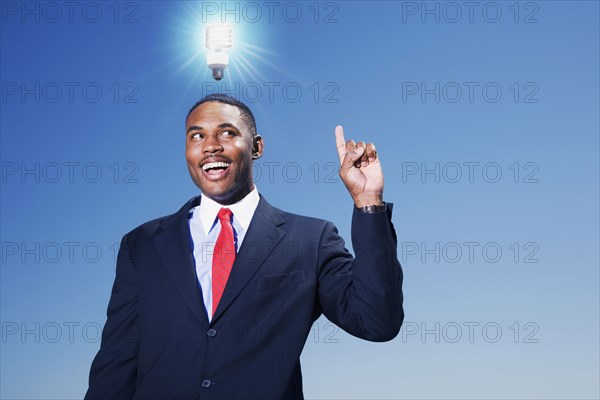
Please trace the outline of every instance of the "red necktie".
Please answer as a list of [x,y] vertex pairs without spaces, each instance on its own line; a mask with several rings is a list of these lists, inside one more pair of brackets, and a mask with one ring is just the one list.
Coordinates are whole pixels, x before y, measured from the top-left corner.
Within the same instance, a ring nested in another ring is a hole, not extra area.
[[214,249],[212,265],[212,311],[214,315],[230,274],[231,268],[234,262],[236,254],[234,239],[233,228],[231,224],[231,219],[232,213],[230,209],[226,208],[221,208],[217,216],[221,225],[221,230],[216,241]]

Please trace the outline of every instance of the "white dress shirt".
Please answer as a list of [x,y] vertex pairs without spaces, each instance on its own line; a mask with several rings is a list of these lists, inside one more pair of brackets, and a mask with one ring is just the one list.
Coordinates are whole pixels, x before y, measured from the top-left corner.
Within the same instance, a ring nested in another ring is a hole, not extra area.
[[212,318],[212,263],[214,247],[222,226],[218,221],[217,214],[222,207],[231,209],[233,216],[232,226],[233,226],[236,251],[239,251],[259,201],[259,195],[256,187],[241,200],[233,204],[224,206],[203,195],[199,206],[190,209],[189,225],[193,243],[193,252],[197,277],[202,290],[204,304],[206,308],[209,322]]

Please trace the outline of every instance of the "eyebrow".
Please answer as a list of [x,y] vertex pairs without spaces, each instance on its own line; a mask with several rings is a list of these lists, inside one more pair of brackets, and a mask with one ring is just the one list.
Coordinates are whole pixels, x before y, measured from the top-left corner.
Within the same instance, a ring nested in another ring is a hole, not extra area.
[[234,125],[230,123],[224,123],[219,125],[218,124],[218,128],[232,128],[238,131],[240,130]]
[[[234,125],[230,123],[223,123],[219,125],[216,127],[220,129],[225,128],[232,128],[238,131],[240,130]],[[199,130],[203,130],[203,128],[201,126],[193,125],[187,129],[187,133],[189,133],[191,131]]]

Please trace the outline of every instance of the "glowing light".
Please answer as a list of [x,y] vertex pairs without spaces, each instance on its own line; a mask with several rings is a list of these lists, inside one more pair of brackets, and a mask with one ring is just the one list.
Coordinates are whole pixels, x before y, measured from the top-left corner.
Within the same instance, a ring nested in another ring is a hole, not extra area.
[[[201,2],[179,2],[181,8],[174,14],[165,13],[165,18],[169,20],[165,25],[171,29],[172,37],[160,50],[165,52],[163,64],[155,66],[153,73],[160,74],[171,72],[173,80],[182,73],[189,82],[185,93],[197,90],[199,84],[209,84],[212,80],[212,86],[206,86],[203,90],[211,92],[233,90],[238,84],[243,88],[246,83],[267,82],[273,81],[267,76],[276,73],[296,82],[299,78],[293,75],[289,68],[282,68],[281,55],[269,49],[275,38],[271,30],[271,24],[246,24],[223,18],[219,15],[209,16],[202,12]],[[222,47],[219,52],[207,48],[207,27],[214,25],[230,24],[232,28],[231,48]],[[213,60],[213,56],[207,57],[209,53],[227,53],[229,61],[220,80],[216,82],[211,78],[212,70],[206,67],[207,63],[211,64],[221,64]]]
[[212,69],[212,75],[214,79],[218,81],[222,79],[225,68],[229,65],[229,55],[222,50],[224,49],[231,48],[233,43],[232,27],[228,24],[214,24],[216,25],[211,25],[206,28],[206,41],[205,45],[209,52],[206,59],[208,68]]

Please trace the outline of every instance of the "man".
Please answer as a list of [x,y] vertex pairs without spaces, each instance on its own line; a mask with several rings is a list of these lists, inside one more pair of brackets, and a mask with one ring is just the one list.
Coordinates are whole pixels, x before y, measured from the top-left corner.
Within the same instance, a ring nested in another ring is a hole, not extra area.
[[345,142],[342,127],[336,127],[336,143],[341,166],[340,175],[354,202],[352,237],[356,258],[350,256],[331,222],[287,213],[272,206],[257,192],[252,175],[252,162],[263,155],[263,139],[257,133],[253,115],[246,105],[229,96],[214,93],[199,101],[190,111],[186,120],[186,158],[190,175],[203,194],[188,201],[177,213],[145,223],[124,236],[120,247],[115,281],[110,301],[100,349],[92,365],[87,399],[303,399],[299,357],[313,322],[322,314],[352,335],[372,341],[391,341],[398,333],[404,316],[402,306],[402,271],[396,255],[396,236],[391,221],[391,205],[383,202],[383,176],[378,156],[372,144]]

